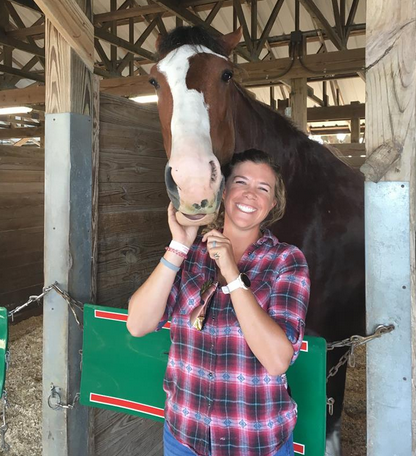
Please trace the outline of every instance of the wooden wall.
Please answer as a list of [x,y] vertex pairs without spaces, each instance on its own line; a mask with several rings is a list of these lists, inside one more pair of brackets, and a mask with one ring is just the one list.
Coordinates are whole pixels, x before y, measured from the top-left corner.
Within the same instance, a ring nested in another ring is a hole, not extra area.
[[43,286],[43,257],[44,183],[44,149],[33,147],[20,147],[0,145],[0,305],[11,309],[27,301],[30,295],[40,294]]
[[[98,265],[97,304],[118,307],[126,307],[128,298],[147,277],[164,253],[164,248],[170,240],[166,212],[168,201],[164,181],[164,169],[166,161],[156,107],[145,106],[111,95],[101,94],[100,107],[100,134],[98,244]],[[144,455],[149,456],[162,454],[162,424],[153,421],[105,410],[94,409],[95,454],[101,456],[132,455]]]

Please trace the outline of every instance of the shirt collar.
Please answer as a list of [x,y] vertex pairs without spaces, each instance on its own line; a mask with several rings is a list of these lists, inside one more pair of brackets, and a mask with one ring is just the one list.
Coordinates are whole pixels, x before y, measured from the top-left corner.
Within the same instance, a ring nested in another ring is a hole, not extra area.
[[270,230],[265,228],[261,230],[263,236],[259,238],[255,245],[259,245],[258,246],[268,243],[269,245],[276,246],[279,242],[276,236],[273,235]]

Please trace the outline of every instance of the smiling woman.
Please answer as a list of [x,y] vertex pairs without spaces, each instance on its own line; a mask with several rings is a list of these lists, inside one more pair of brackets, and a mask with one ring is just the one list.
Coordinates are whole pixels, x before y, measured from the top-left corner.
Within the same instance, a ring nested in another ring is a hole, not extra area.
[[179,225],[172,203],[169,208],[169,224],[173,240],[156,269],[130,299],[127,326],[132,335],[140,336],[159,328],[170,318],[172,343],[164,383],[167,398],[165,406],[165,456],[182,456],[192,454],[218,456],[233,454],[244,456],[285,456],[294,454],[292,434],[297,418],[297,407],[288,392],[285,372],[297,357],[302,343],[309,296],[309,272],[304,256],[298,248],[281,242],[264,225],[270,213],[271,221],[283,217],[285,205],[284,185],[278,169],[266,153],[256,150],[249,150],[234,156],[225,173],[227,177],[223,195],[224,216],[222,225],[197,237],[197,226]]

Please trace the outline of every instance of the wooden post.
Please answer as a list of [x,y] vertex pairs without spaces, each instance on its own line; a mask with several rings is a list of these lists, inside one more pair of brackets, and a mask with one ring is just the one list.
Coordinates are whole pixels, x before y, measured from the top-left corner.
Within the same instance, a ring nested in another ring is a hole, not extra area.
[[[351,143],[359,143],[360,133],[360,119],[358,116],[354,116],[351,120]],[[361,103],[358,101],[354,101],[356,102],[351,102],[352,105],[358,105]]]
[[291,113],[291,117],[293,121],[299,128],[305,132],[307,132],[307,78],[296,78],[291,80],[291,92],[290,99]]
[[[93,184],[93,170],[96,161],[93,157],[93,146],[97,135],[93,135],[93,106],[98,95],[98,83],[84,62],[92,64],[89,51],[83,53],[83,61],[60,33],[72,34],[66,19],[72,15],[73,23],[80,27],[88,26],[88,17],[82,11],[91,12],[90,0],[79,0],[79,5],[73,0],[64,0],[67,5],[63,10],[54,10],[58,5],[51,0],[37,0],[46,15],[45,33],[46,77],[45,156],[45,285],[56,282],[74,298],[84,303],[90,301],[94,292],[93,259],[96,255],[94,248],[94,232],[96,228],[96,219],[93,215],[93,208],[96,202]],[[44,299],[43,411],[43,456],[75,456],[92,454],[89,436],[89,410],[76,402],[73,409],[51,408],[57,402],[56,397],[48,402],[53,387],[59,394],[62,405],[72,404],[80,388],[80,372],[82,341],[82,330],[75,320],[65,300],[52,290]],[[86,49],[93,49],[93,37],[83,40]],[[52,23],[59,25],[59,32]],[[63,17],[57,16],[64,10]]]
[[361,169],[367,176],[365,199],[366,231],[367,329],[372,333],[378,324],[394,324],[394,331],[370,343],[367,348],[367,456],[411,455],[416,453],[416,362],[415,358],[416,318],[416,283],[415,238],[416,222],[415,218],[416,198],[415,166],[416,160],[415,145],[416,123],[415,97],[416,91],[416,48],[412,45],[416,32],[416,8],[413,0],[402,0],[399,9],[395,3],[388,0],[367,0],[367,33],[366,64],[367,68],[366,137],[367,160]]

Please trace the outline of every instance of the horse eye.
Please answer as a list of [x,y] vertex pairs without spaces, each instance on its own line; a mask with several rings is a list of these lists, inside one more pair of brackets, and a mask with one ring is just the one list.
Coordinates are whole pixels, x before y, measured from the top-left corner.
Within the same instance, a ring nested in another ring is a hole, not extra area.
[[228,82],[232,79],[233,75],[233,73],[231,71],[227,70],[225,71],[224,71],[222,75],[222,79],[224,82]]
[[157,79],[151,78],[149,81],[150,84],[154,86],[155,89],[158,89],[159,87],[159,85],[157,81],[155,80]]

